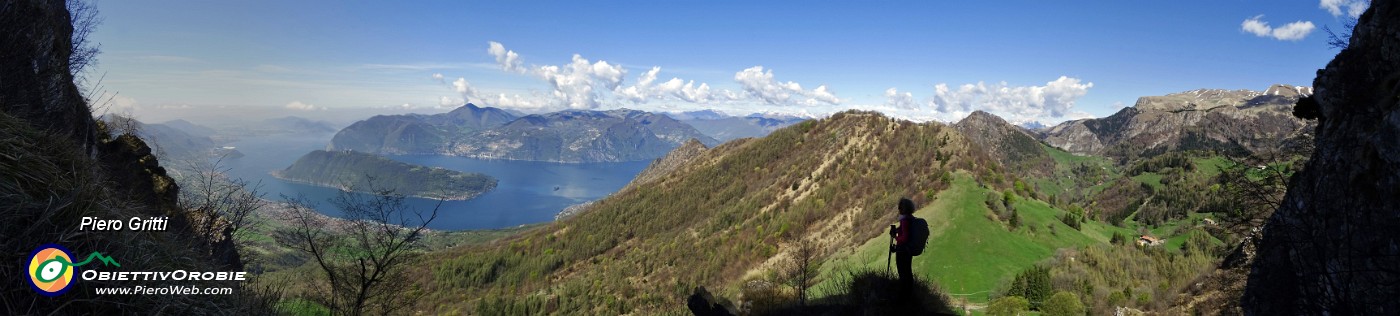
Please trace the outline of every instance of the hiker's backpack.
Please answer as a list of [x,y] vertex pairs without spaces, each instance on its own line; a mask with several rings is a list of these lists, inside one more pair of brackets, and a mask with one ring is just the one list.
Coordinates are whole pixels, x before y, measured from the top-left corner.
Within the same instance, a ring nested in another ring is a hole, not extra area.
[[911,234],[907,240],[909,246],[903,247],[907,254],[914,256],[920,256],[926,246],[929,235],[930,234],[927,222],[921,218],[911,216],[908,222],[910,226],[908,232]]

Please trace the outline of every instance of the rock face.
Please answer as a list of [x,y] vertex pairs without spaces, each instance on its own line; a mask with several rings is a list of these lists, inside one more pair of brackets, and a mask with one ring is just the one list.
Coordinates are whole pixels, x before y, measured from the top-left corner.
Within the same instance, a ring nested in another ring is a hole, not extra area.
[[[69,141],[91,160],[83,162],[88,170],[73,168],[71,172],[91,172],[102,175],[105,186],[109,186],[129,200],[142,205],[134,209],[146,216],[171,216],[167,231],[185,234],[193,232],[188,212],[178,207],[179,188],[166,172],[145,142],[131,134],[114,135],[100,127],[74,81],[71,67],[73,52],[73,29],[71,16],[64,1],[20,0],[0,3],[0,111],[19,119],[26,125],[45,133]],[[210,261],[218,266],[241,270],[242,263],[228,231],[210,233],[216,240],[196,241]],[[45,143],[49,146],[62,147],[70,144]],[[29,156],[18,155],[26,159],[37,159]],[[49,215],[57,218],[69,214]]]
[[1275,85],[1264,91],[1203,89],[1158,96],[1141,97],[1135,105],[1104,118],[1071,121],[1046,129],[1042,135],[1042,140],[1055,147],[1078,154],[1098,155],[1130,160],[1138,156],[1152,156],[1171,150],[1189,150],[1200,149],[1226,151],[1254,151],[1278,146],[1273,140],[1291,138],[1307,131],[1306,122],[1290,115],[1292,105],[1312,88],[1283,85]]
[[73,83],[74,78],[70,70],[70,58],[73,54],[71,38],[73,31],[70,15],[63,1],[24,0],[20,1],[7,1],[0,9],[0,110],[26,121],[37,128],[72,139],[89,153],[93,153],[96,140],[96,126],[88,107],[77,87]]
[[1400,313],[1400,246],[1400,171],[1400,100],[1395,96],[1400,95],[1400,4],[1393,1],[1375,1],[1367,12],[1361,16],[1347,48],[1339,53],[1315,79],[1316,94],[1300,103],[1298,112],[1314,114],[1318,119],[1314,154],[1302,172],[1294,176],[1282,206],[1267,222],[1242,304],[1248,313],[1262,315],[1298,314],[1375,315]]

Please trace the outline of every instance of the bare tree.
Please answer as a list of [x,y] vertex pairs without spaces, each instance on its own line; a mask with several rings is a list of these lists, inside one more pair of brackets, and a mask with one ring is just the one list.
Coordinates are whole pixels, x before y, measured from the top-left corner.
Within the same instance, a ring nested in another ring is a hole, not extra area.
[[214,241],[222,239],[225,232],[234,238],[237,244],[242,248],[243,229],[251,223],[251,215],[264,206],[262,199],[266,193],[260,192],[261,183],[250,183],[246,180],[227,177],[228,168],[223,165],[225,155],[212,162],[206,162],[201,159],[193,159],[188,168],[191,173],[187,181],[182,182],[180,203],[182,208],[190,212],[196,231],[204,236],[207,240]]
[[[1329,47],[1343,50],[1349,47],[1349,42],[1353,32],[1358,22],[1357,18],[1348,17],[1343,20],[1342,26],[1343,30],[1339,33],[1334,31],[1328,26],[1324,26],[1323,29],[1328,35],[1328,43]],[[1369,0],[1364,2],[1366,7],[1370,7],[1370,2]]]
[[1343,30],[1339,33],[1335,32],[1328,26],[1324,26],[1323,29],[1328,35],[1328,44],[1330,48],[1341,49],[1346,49],[1349,45],[1349,41],[1352,35],[1352,31],[1355,27],[1358,21],[1357,19],[1349,18],[1343,22]]
[[91,33],[103,22],[97,9],[87,0],[71,0],[67,2],[67,6],[73,26],[71,41],[72,53],[69,58],[70,71],[80,87],[85,85],[84,73],[89,67],[97,64],[97,57],[100,53],[100,43],[96,43],[89,40]]
[[789,246],[794,247],[786,264],[781,271],[782,277],[785,284],[794,289],[797,295],[800,306],[806,306],[807,293],[810,288],[816,284],[816,278],[819,272],[818,249],[811,241],[798,237],[797,241],[791,242]]
[[1311,137],[1301,137],[1291,141],[1283,141],[1278,145],[1265,147],[1278,149],[1241,156],[1226,156],[1227,162],[1222,168],[1218,180],[1226,194],[1220,197],[1225,207],[1222,219],[1224,223],[1232,232],[1246,236],[1253,228],[1262,227],[1264,223],[1282,203],[1284,196],[1288,189],[1289,180],[1293,174],[1302,169],[1313,150]]
[[[304,197],[288,198],[283,204],[290,209],[289,215],[293,228],[277,237],[280,243],[310,256],[324,275],[329,291],[321,291],[322,295],[311,298],[331,309],[332,313],[345,315],[388,314],[407,305],[408,296],[404,294],[408,284],[402,276],[405,266],[413,260],[421,247],[420,240],[429,225],[437,216],[441,201],[428,212],[410,208],[405,202],[405,196],[390,189],[375,188],[371,179],[366,190],[343,190],[330,202],[344,212],[346,219],[338,220],[329,218],[316,212],[314,205]],[[373,192],[369,194],[354,193],[354,191]]]

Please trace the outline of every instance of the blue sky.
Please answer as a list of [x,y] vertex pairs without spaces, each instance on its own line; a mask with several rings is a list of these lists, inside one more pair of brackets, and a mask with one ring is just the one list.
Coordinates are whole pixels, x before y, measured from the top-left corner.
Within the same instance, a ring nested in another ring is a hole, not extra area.
[[103,88],[119,94],[112,107],[145,117],[208,108],[265,108],[312,117],[358,108],[387,113],[437,113],[464,101],[531,112],[555,110],[629,108],[659,111],[717,109],[735,114],[766,112],[822,114],[849,108],[870,109],[919,120],[955,120],[981,108],[1017,121],[1057,122],[1080,117],[1106,116],[1144,96],[1207,88],[1262,90],[1275,83],[1307,85],[1337,51],[1327,47],[1323,26],[1339,27],[1353,12],[1351,0],[1267,1],[1220,1],[1015,1],[819,2],[621,1],[599,2],[508,1],[486,2],[430,1],[354,4],[331,1],[97,1],[104,22],[94,35],[104,51],[94,75],[104,75]]

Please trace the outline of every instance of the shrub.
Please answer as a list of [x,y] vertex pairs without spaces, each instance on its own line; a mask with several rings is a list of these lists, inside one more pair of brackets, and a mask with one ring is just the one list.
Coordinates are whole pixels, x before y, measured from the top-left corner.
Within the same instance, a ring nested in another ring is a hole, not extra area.
[[1007,296],[992,301],[987,308],[987,315],[993,316],[1008,315],[1013,316],[1023,314],[1028,311],[1029,303],[1026,299],[1019,296]]
[[1085,307],[1076,295],[1070,292],[1062,291],[1051,296],[1049,300],[1044,303],[1041,309],[1043,315],[1050,316],[1078,316],[1085,315]]

